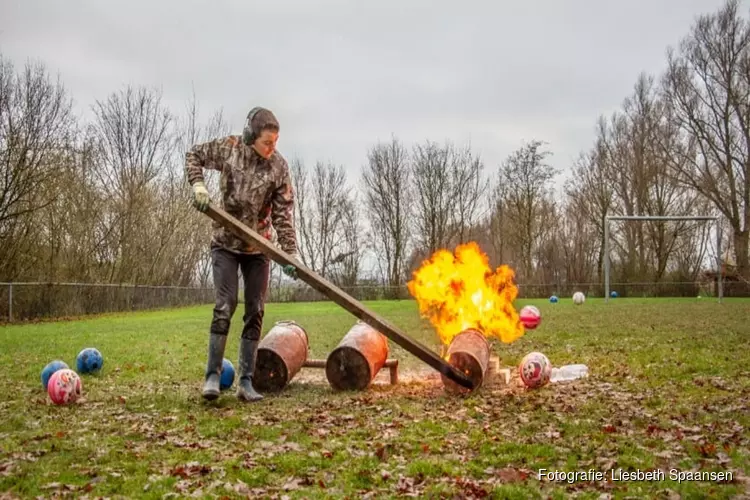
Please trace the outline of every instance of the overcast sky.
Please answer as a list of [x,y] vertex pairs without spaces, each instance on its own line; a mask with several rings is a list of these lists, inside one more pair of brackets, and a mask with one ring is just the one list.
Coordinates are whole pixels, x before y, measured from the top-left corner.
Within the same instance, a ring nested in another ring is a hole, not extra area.
[[320,0],[275,1],[101,0],[1,0],[0,5],[0,52],[19,66],[29,58],[41,61],[60,75],[74,97],[78,113],[87,114],[92,103],[129,84],[160,87],[167,105],[181,112],[194,87],[204,113],[223,108],[234,132],[239,132],[249,109],[258,104],[274,110],[283,126],[278,148],[289,160],[297,154],[310,163],[318,159],[343,164],[356,182],[370,146],[395,134],[408,144],[426,139],[469,142],[493,172],[510,152],[532,138],[547,141],[555,156],[550,160],[558,169],[567,170],[577,155],[592,144],[596,119],[617,109],[642,71],[658,74],[664,67],[666,46],[678,44],[697,15],[719,9],[722,0],[610,0],[384,1],[377,2]]

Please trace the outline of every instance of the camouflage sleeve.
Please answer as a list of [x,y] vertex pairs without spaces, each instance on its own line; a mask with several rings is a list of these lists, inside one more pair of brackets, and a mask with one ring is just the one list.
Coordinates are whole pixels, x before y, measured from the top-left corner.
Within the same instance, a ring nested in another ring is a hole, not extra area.
[[188,182],[191,185],[199,181],[204,182],[203,169],[205,168],[217,170],[221,170],[222,162],[222,154],[224,143],[227,139],[223,138],[195,145],[186,153],[186,160],[185,169]]
[[294,195],[291,178],[288,167],[286,164],[284,168],[282,181],[273,194],[272,203],[272,222],[277,234],[279,244],[282,250],[293,255],[297,253],[297,247],[294,223]]

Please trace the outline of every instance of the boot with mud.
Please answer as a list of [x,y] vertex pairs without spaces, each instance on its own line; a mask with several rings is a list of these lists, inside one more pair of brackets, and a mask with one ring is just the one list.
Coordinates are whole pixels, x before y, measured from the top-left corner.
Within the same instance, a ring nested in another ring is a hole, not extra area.
[[209,340],[208,358],[202,396],[209,401],[219,398],[220,393],[220,381],[225,349],[227,340],[227,335],[216,334],[212,333]]
[[253,386],[252,381],[255,368],[259,340],[253,340],[242,338],[240,343],[239,364],[239,379],[237,392],[236,394],[238,399],[248,402],[253,402],[262,400],[263,396],[257,392]]

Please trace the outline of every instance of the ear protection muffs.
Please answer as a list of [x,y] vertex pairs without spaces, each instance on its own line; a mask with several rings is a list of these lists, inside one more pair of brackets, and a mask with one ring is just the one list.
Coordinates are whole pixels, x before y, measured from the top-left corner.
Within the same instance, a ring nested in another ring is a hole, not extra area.
[[252,145],[256,138],[254,133],[252,129],[252,121],[254,117],[262,108],[260,107],[255,107],[248,114],[245,126],[243,130],[243,142],[248,146]]

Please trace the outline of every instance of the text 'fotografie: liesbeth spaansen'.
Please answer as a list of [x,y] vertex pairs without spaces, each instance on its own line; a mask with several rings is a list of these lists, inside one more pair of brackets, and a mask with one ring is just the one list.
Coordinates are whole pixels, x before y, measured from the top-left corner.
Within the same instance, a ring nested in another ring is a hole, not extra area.
[[640,469],[628,470],[619,468],[606,471],[591,469],[580,471],[567,471],[540,469],[537,474],[537,479],[541,481],[574,483],[579,482],[607,481],[620,482],[633,481],[637,482],[646,481],[664,481],[668,479],[679,483],[695,481],[714,482],[731,482],[733,478],[733,471],[682,471],[674,468],[667,471],[655,469],[645,471]]

